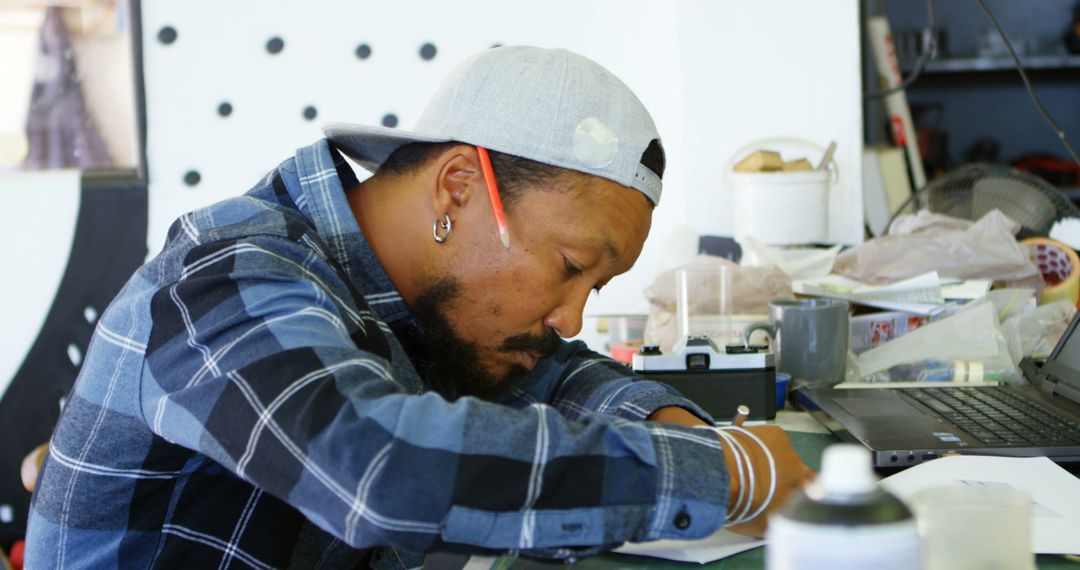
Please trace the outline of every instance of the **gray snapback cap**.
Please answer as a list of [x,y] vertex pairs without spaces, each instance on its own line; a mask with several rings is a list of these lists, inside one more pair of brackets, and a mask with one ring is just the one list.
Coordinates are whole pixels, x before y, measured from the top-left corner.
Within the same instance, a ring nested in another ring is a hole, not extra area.
[[655,205],[659,203],[665,159],[656,126],[644,106],[626,85],[600,65],[571,51],[523,46],[506,46],[484,50],[461,63],[446,77],[425,108],[412,132],[383,127],[340,123],[328,123],[323,131],[332,144],[360,165],[373,172],[399,147],[412,142],[461,142],[563,168],[603,177],[643,192]]

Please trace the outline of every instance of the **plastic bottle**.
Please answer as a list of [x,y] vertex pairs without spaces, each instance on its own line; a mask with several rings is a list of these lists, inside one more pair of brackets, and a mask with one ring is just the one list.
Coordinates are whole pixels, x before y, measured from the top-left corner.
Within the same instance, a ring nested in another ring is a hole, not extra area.
[[875,570],[918,570],[920,566],[919,538],[916,522],[910,510],[898,499],[877,487],[868,450],[859,445],[838,444],[826,448],[819,477],[803,491],[796,494],[779,513],[772,516],[769,521],[765,559],[768,570],[849,570],[871,568]]

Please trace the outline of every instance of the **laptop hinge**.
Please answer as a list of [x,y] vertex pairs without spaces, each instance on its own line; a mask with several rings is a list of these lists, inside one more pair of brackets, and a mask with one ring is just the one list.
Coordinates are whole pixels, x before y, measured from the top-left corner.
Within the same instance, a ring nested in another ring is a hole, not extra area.
[[1044,378],[1038,381],[1037,386],[1040,392],[1047,396],[1053,396],[1055,392],[1055,387],[1058,384],[1047,378]]

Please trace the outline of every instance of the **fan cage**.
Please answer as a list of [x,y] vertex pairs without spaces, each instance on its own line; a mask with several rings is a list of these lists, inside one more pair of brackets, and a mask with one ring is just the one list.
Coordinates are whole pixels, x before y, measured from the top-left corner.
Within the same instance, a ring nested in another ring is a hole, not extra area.
[[996,208],[1023,227],[1018,237],[1046,236],[1054,222],[1064,218],[1080,217],[1080,209],[1062,192],[1039,177],[1000,165],[975,163],[959,167],[931,181],[894,214],[894,218],[904,213],[914,213],[923,209],[957,218],[976,221]]

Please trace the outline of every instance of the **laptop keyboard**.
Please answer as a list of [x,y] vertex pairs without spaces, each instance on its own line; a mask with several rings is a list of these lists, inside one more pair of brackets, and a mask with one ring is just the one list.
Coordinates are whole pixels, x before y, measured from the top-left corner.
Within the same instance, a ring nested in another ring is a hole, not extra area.
[[989,447],[1066,446],[1080,446],[1080,425],[1032,401],[1020,398],[999,387],[981,388],[926,388],[899,390],[935,411],[941,417],[967,432]]

